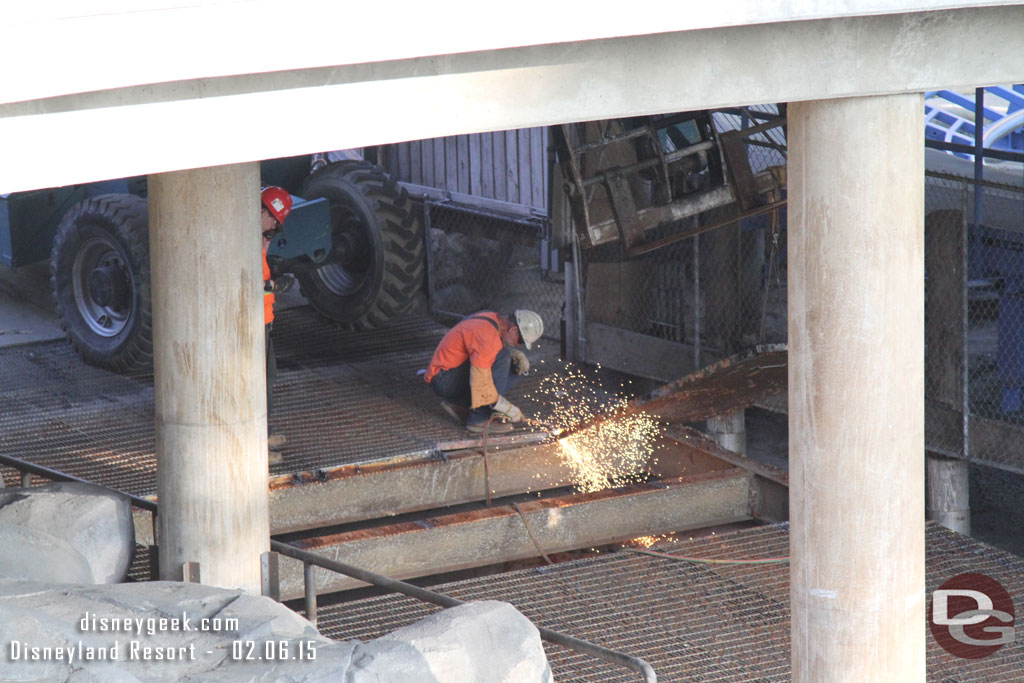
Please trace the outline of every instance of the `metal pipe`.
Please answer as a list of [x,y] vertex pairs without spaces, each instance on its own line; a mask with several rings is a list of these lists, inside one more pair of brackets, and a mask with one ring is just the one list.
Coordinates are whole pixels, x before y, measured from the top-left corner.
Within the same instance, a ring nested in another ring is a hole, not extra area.
[[747,218],[752,218],[781,208],[787,205],[787,200],[783,199],[757,208],[743,214],[727,218],[715,223],[702,226],[698,224],[693,227],[654,241],[642,243],[629,250],[631,256],[641,255],[670,245],[701,233],[710,231],[733,224]]
[[[694,338],[693,342],[694,364],[694,372],[702,367],[701,358],[702,353],[701,344],[700,286],[700,239],[699,234],[693,234],[693,314],[694,318],[693,327]],[[695,228],[699,227],[700,217],[694,215],[693,220]]]
[[572,255],[572,241],[570,237],[569,252],[569,258],[565,261],[564,284],[564,299],[563,318],[565,322],[563,343],[565,356],[564,360],[570,363],[578,361],[578,318],[576,314],[575,285],[575,265]]
[[969,278],[968,271],[968,256],[967,251],[969,247],[967,211],[968,197],[967,186],[964,182],[962,195],[961,228],[961,262],[962,284],[963,290],[961,299],[961,359],[962,441],[962,457],[967,461],[970,457],[970,417],[969,394],[969,356],[968,345],[969,323],[969,294],[967,290]]
[[600,139],[594,142],[574,147],[574,151],[579,154],[598,149],[617,142],[622,142],[645,135],[649,132],[647,127],[642,127],[631,129],[624,133],[618,135],[604,136]]
[[[661,205],[636,211],[636,217],[644,232],[653,229],[663,223],[680,220],[716,208],[731,204],[736,200],[732,190],[728,185],[722,185],[693,195],[669,205]],[[591,247],[614,241],[619,238],[618,221],[614,217],[588,226],[589,243]],[[679,234],[685,238],[693,232],[683,231]],[[646,244],[642,243],[633,249],[645,248]]]
[[484,468],[484,479],[486,502],[487,509],[492,507],[490,478],[489,471],[489,465],[487,457],[487,436],[490,425],[498,413],[493,413],[485,424],[483,430],[483,437],[481,450]]
[[573,229],[572,234],[572,276],[574,280],[573,292],[575,299],[575,312],[577,316],[577,337],[576,342],[577,356],[580,361],[585,361],[587,355],[586,312],[584,308],[582,281],[582,256],[579,241],[579,232]]
[[303,561],[304,568],[305,613],[307,618],[316,628],[317,624],[317,596],[314,572],[314,566],[311,562]]
[[[494,447],[523,446],[540,443],[549,438],[547,434],[539,433],[527,433],[505,436],[489,436],[486,441],[489,446]],[[471,438],[467,439],[437,442],[433,452],[444,452],[480,448],[484,442],[484,438]]]
[[974,176],[976,181],[974,195],[974,224],[976,228],[981,226],[983,217],[983,196],[984,190],[978,182],[984,179],[984,125],[985,121],[984,104],[984,88],[976,88],[975,96],[974,147]]
[[55,481],[77,482],[105,488],[129,499],[134,506],[156,513],[158,505],[153,501],[143,498],[109,487],[100,485],[87,480],[11,456],[0,454],[0,464],[9,466],[25,474],[34,474]]
[[[316,565],[392,592],[397,592],[422,601],[448,608],[459,606],[466,603],[457,599],[334,560],[327,559],[279,541],[271,540],[271,547],[274,551],[300,561]],[[642,674],[646,683],[656,683],[657,679],[656,673],[649,663],[641,659],[554,631],[541,627],[537,627],[543,639],[575,651],[585,653],[609,663],[615,664]]]
[[[948,142],[939,140],[928,139],[925,143],[925,147],[945,151],[966,154],[974,154],[976,150],[973,146],[957,143]],[[983,157],[1002,160],[1020,162],[1024,161],[1024,153],[997,149],[984,149],[982,153]]]
[[[662,161],[658,158],[653,158],[623,167],[618,167],[609,173],[602,172],[581,180],[584,188],[594,185],[605,183],[609,177],[620,176],[661,165]],[[714,149],[715,145],[713,141],[705,141],[664,155],[664,163],[672,163],[689,156]]]
[[1024,108],[1007,116],[984,132],[982,140],[983,145],[991,145],[1014,131],[1024,125]]

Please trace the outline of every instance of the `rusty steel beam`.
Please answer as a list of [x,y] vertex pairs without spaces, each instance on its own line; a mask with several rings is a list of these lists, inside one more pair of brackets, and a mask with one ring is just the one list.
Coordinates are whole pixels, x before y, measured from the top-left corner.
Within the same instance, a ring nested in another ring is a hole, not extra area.
[[[270,477],[270,522],[272,535],[360,521],[484,500],[486,496],[483,458],[480,449],[464,449],[447,453],[444,458],[405,458],[342,466]],[[526,444],[520,439],[495,439],[498,443],[488,448],[488,471],[492,498],[572,486],[572,474],[560,455],[557,443]],[[657,459],[650,467],[651,477],[670,478],[716,470],[731,466],[712,454],[681,446],[673,439],[665,438],[656,444]],[[148,510],[134,509],[137,542],[144,545],[153,544],[152,515]],[[459,446],[477,442],[467,440],[442,444]]]
[[[445,458],[402,458],[341,466],[270,477],[270,523],[273,535],[386,517],[484,500],[486,492],[482,451],[476,447],[445,453]],[[573,486],[572,474],[554,442],[538,443],[513,439],[497,440],[497,445],[489,446],[487,455],[491,494],[495,498]],[[648,470],[655,479],[668,479],[714,471],[742,464],[730,460],[730,454],[705,438],[698,447],[670,428],[656,445],[657,457]],[[154,543],[152,513],[138,508],[133,510],[137,542],[146,546]],[[447,447],[479,443],[475,439],[441,444]],[[148,500],[156,503],[156,496],[148,496]]]
[[[273,477],[270,483],[270,512],[272,534],[340,524],[481,500],[487,497],[482,450],[470,449],[450,453],[443,459],[426,458],[414,461],[345,465],[319,471]],[[489,448],[487,458],[491,495],[496,497],[568,486],[570,473],[558,456],[556,443],[520,447]]]
[[[521,515],[509,505],[354,531],[292,543],[298,548],[395,578],[411,578],[539,556],[537,544],[548,554],[612,543],[639,536],[685,530],[750,519],[750,490],[754,475],[737,467],[670,480],[598,492],[520,503]],[[292,599],[304,596],[302,563],[282,556],[280,570],[282,599]],[[316,573],[317,591],[323,593],[365,586],[352,579],[318,569]],[[531,539],[524,517],[537,540]]]
[[730,413],[754,404],[785,387],[787,378],[787,346],[782,343],[757,346],[719,361],[707,367],[664,385],[644,396],[633,399],[622,409],[610,415],[599,415],[565,432],[562,436],[581,431],[602,422],[644,412],[665,422],[675,424],[698,421]]
[[787,349],[785,344],[765,344],[729,357],[666,385],[645,396],[630,402],[627,412],[645,412],[675,423],[690,422],[730,413],[750,405],[785,386],[787,375]]
[[[423,459],[412,461],[345,465],[317,472],[273,477],[270,486],[271,530],[275,534],[378,518],[484,500],[486,495],[484,460],[480,448],[451,452],[443,459]],[[487,474],[492,498],[572,486],[572,473],[559,452],[559,446],[552,442],[522,446],[512,442],[487,449]],[[727,466],[708,456],[698,455],[673,446],[674,442],[665,440],[658,444],[657,461],[650,469],[654,477],[672,477],[709,471]]]

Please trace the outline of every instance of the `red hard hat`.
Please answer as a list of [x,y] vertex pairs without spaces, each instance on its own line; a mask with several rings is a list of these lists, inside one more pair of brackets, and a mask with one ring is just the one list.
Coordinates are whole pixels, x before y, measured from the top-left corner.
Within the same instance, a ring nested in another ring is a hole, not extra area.
[[291,196],[287,191],[280,187],[276,186],[269,186],[262,189],[261,194],[261,199],[263,204],[279,223],[282,225],[292,209],[293,201]]

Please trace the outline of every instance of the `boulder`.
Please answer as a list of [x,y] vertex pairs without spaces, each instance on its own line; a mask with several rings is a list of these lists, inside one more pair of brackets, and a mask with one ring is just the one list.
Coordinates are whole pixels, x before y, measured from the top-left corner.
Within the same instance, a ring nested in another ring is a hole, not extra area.
[[310,623],[278,602],[238,591],[178,582],[157,582],[85,586],[58,586],[0,579],[0,666],[4,680],[97,682],[172,681],[238,682],[258,680],[315,682],[319,681],[449,683],[499,683],[551,681],[550,671],[536,629],[509,604],[494,602],[472,603],[439,613],[371,643],[333,641],[320,635]]
[[418,622],[365,644],[354,653],[351,683],[369,683],[379,681],[394,683],[550,683],[552,676],[537,628],[511,604],[495,601],[479,601],[440,611]]
[[[95,485],[72,482],[56,482],[47,485],[31,488],[7,488],[0,491],[0,524],[15,525],[43,532],[66,542],[86,559],[91,569],[91,578],[87,583],[112,583],[124,581],[135,550],[134,527],[131,506],[127,498]],[[26,555],[34,552],[32,545],[23,548]]]
[[5,549],[0,554],[0,577],[20,581],[39,581],[57,583],[93,583],[93,572],[88,560],[65,540],[38,529],[0,522],[0,548]]

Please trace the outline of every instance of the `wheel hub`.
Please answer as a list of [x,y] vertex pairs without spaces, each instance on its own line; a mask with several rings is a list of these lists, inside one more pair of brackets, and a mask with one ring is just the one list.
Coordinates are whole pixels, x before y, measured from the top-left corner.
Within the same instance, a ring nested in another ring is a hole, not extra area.
[[92,332],[102,337],[113,337],[127,328],[132,314],[133,282],[125,260],[115,243],[104,237],[89,239],[80,247],[74,258],[72,269],[72,278],[75,306],[80,317]]
[[98,307],[109,307],[117,309],[123,308],[127,300],[128,282],[121,268],[110,264],[105,264],[93,269],[88,276],[88,290],[89,296]]
[[351,271],[362,271],[366,270],[370,255],[370,246],[361,226],[352,227],[348,225],[348,229],[337,232],[335,238],[336,243],[335,253],[340,257],[336,260],[337,264]]

